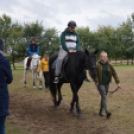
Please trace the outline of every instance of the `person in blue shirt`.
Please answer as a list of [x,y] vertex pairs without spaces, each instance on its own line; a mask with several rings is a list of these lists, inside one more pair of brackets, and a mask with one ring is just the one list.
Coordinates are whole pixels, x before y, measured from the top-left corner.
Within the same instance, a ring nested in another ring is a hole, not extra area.
[[26,69],[28,70],[30,62],[32,58],[33,53],[34,54],[38,54],[39,56],[39,47],[36,43],[36,40],[33,36],[32,41],[32,42],[28,47],[28,49],[27,49],[30,56],[28,58],[27,64],[27,68]]
[[10,84],[12,82],[13,78],[11,69],[9,60],[6,57],[4,51],[5,51],[5,47],[3,43],[2,39],[0,39],[0,134],[5,134],[5,128],[6,116],[9,115],[9,96],[7,84]]

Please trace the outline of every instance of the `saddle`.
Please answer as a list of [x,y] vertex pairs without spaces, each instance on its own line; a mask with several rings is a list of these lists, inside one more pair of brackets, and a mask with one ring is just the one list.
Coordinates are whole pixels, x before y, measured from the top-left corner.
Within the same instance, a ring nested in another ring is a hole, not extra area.
[[[28,62],[27,60],[28,67],[30,67],[32,62],[32,57],[29,57]],[[42,59],[41,55],[39,58],[40,62]]]
[[[68,55],[64,58],[62,66],[62,70],[64,70],[64,68],[67,62],[68,62],[69,56]],[[54,61],[52,65],[52,69],[54,69],[55,71],[56,67],[56,63],[57,65],[58,56]]]

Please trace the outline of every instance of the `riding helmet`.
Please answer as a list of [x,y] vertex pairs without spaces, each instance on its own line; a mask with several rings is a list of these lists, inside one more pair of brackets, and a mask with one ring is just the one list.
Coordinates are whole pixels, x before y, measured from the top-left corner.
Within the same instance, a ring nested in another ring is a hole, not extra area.
[[76,27],[76,22],[74,21],[69,21],[68,26]]
[[31,38],[32,41],[36,41],[36,38],[34,37]]

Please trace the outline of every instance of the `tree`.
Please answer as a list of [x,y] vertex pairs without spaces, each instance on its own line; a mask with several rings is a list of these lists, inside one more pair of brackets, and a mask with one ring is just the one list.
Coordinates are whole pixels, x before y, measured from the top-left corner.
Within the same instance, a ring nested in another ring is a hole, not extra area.
[[14,24],[13,23],[12,28],[10,32],[10,35],[8,39],[8,46],[7,50],[11,52],[10,54],[10,58],[13,64],[13,68],[16,69],[15,66],[15,60],[19,58],[18,55],[19,55],[19,51],[18,51],[20,48],[22,42],[21,41],[21,40],[23,36],[23,28],[20,24],[19,26],[16,22],[16,24]]
[[58,31],[54,28],[50,28],[45,30],[44,31],[44,32],[42,36],[41,36],[39,40],[40,50],[40,55],[43,56],[45,52],[46,53],[49,53],[51,55],[53,53],[57,52],[59,49],[59,42]]
[[9,37],[11,32],[12,26],[12,21],[10,17],[8,15],[4,14],[1,16],[0,17],[0,38],[2,38],[5,44],[5,50],[6,50],[8,46],[7,45],[7,40]]
[[81,48],[79,48],[83,50],[84,49],[91,49],[89,50],[96,49],[92,46],[94,46],[94,36],[93,32],[91,32],[89,27],[78,27],[76,30],[76,31],[78,34],[80,38]]

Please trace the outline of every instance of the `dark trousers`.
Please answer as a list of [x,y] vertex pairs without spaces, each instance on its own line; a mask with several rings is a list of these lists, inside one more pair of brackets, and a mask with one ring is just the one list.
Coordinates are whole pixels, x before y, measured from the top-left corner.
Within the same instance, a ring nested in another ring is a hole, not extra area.
[[45,87],[48,88],[49,86],[49,72],[43,72],[44,77],[45,81]]
[[32,56],[29,56],[27,62],[27,67],[29,67],[30,63],[31,59],[32,61]]
[[5,128],[6,116],[2,116],[1,118],[0,116],[0,134],[5,134]]

